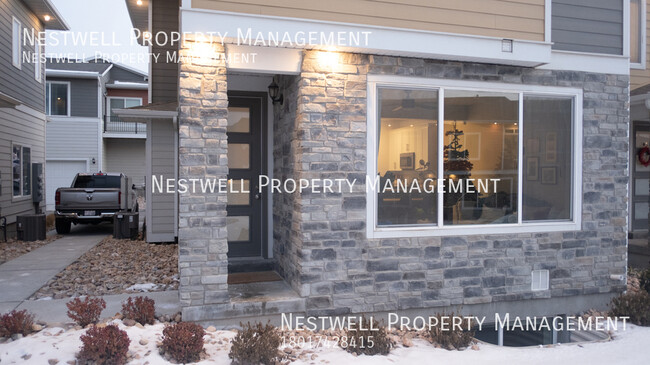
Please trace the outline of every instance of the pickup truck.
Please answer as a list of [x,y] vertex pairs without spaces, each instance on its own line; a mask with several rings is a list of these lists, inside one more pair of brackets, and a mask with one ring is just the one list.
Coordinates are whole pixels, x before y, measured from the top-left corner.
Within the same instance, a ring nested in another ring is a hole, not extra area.
[[57,233],[66,234],[70,232],[71,224],[97,224],[103,221],[112,221],[115,214],[119,212],[139,211],[135,189],[131,186],[129,178],[123,174],[98,172],[100,173],[80,173],[75,176],[70,188],[57,188],[55,198],[55,225]]

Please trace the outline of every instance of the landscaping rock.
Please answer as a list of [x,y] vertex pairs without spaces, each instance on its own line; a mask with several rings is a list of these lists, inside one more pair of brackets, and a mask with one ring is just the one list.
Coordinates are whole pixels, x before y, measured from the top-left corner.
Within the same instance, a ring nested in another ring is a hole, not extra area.
[[59,273],[33,295],[30,299],[52,298],[57,299],[89,295],[96,296],[155,291],[176,290],[179,284],[178,275],[178,244],[149,244],[141,240],[119,240],[108,237],[83,255],[75,262]]

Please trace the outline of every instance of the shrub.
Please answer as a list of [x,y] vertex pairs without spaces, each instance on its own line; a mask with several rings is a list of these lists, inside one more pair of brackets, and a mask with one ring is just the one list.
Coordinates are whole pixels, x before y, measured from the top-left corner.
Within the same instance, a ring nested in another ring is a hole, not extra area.
[[68,310],[67,315],[80,326],[85,327],[90,324],[96,324],[99,320],[101,313],[106,307],[106,302],[100,298],[96,298],[86,297],[85,299],[75,298],[66,304]]
[[[443,348],[449,350],[460,350],[468,347],[473,342],[474,331],[466,331],[461,328],[454,327],[442,329],[441,326],[432,326],[429,332],[432,344],[438,344]],[[453,311],[450,316],[438,313],[434,316],[437,318],[437,323],[443,323],[443,317],[454,317]],[[465,324],[468,323],[467,319],[461,316],[462,320],[461,323]]]
[[642,326],[650,326],[650,295],[648,292],[640,291],[637,293],[633,293],[629,292],[612,299],[611,306],[612,308],[610,312],[611,316],[629,316],[631,323]]
[[16,334],[27,335],[33,331],[32,329],[34,316],[25,310],[19,311],[15,311],[5,314],[0,317],[0,337],[10,337]]
[[149,324],[153,324],[155,319],[155,304],[154,300],[147,297],[137,297],[134,299],[130,296],[125,304],[123,302],[122,309],[122,314],[125,319],[131,319],[143,325]]
[[245,325],[241,323],[242,328],[235,337],[231,341],[232,346],[229,356],[233,364],[246,365],[259,364],[270,365],[280,360],[278,355],[281,338],[276,328],[269,323],[265,325],[259,322],[254,325],[248,323]]
[[395,344],[389,337],[385,327],[372,318],[368,319],[363,315],[360,323],[350,324],[349,328],[346,330],[347,344],[343,343],[345,350],[352,353],[370,355],[387,355]]
[[650,293],[650,268],[640,272],[638,276],[639,280],[640,288],[644,290],[649,293]]
[[108,326],[100,328],[94,326],[88,329],[85,335],[80,336],[82,347],[77,357],[82,364],[111,365],[121,365],[127,363],[127,357],[130,341],[126,332],[120,329],[115,325],[108,325]]
[[165,327],[163,331],[163,336],[161,348],[163,352],[169,355],[175,361],[181,363],[199,362],[204,344],[203,337],[205,333],[204,329],[198,324],[186,322],[181,322],[176,324]]

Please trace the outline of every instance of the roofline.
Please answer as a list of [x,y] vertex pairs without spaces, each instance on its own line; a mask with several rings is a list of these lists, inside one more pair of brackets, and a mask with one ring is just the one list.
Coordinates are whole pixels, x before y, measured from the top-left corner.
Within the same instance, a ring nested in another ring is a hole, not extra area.
[[98,78],[102,75],[98,72],[86,71],[68,70],[64,70],[46,69],[46,77],[59,77],[82,78]]
[[85,59],[82,61],[87,62],[91,60],[98,60],[100,59],[106,62],[125,69],[131,72],[136,73],[144,77],[148,77],[147,73],[130,66],[124,64],[119,62],[111,61],[113,60],[108,60],[102,57],[97,58],[99,57],[90,56]]
[[[69,25],[58,10],[51,1],[52,0],[42,0],[46,7],[48,8],[55,20],[59,22],[61,26],[61,29],[48,28],[54,30],[67,31],[71,30]],[[42,20],[41,20],[45,26],[46,29],[48,29],[47,24],[49,23]]]
[[164,111],[158,110],[134,109],[116,109],[111,112],[122,118],[146,119],[169,118],[173,118],[178,116],[178,111]]
[[120,83],[114,83],[110,84],[106,84],[107,89],[121,89],[140,90],[148,90],[148,83],[128,83],[124,84]]

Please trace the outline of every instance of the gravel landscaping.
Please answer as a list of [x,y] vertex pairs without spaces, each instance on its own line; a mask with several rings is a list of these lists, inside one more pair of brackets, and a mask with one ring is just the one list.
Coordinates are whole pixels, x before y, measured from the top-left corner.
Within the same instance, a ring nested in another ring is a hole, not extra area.
[[45,240],[39,241],[35,241],[29,242],[19,241],[15,239],[11,239],[6,242],[0,242],[0,264],[11,260],[21,256],[30,252],[38,248],[46,245],[57,239],[63,237],[60,235],[53,234],[55,235],[48,235]]
[[176,290],[178,286],[178,244],[149,244],[142,240],[117,240],[109,236],[53,278],[30,298],[38,300],[57,299],[90,295],[90,296],[172,290]]

